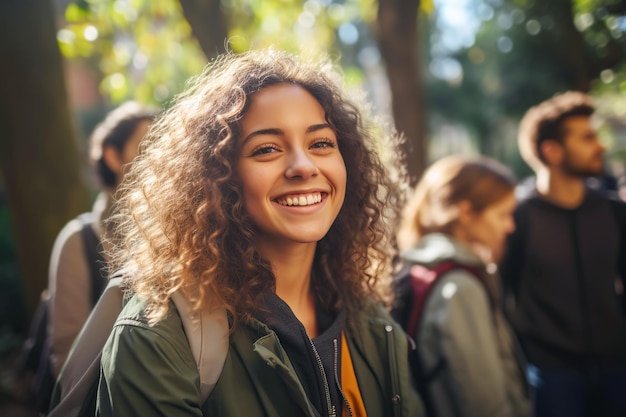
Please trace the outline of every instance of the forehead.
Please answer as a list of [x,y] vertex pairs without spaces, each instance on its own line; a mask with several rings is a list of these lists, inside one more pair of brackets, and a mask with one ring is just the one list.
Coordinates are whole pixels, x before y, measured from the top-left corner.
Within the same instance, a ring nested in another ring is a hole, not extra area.
[[280,83],[265,87],[253,94],[250,98],[250,104],[246,116],[252,112],[268,107],[280,107],[289,108],[295,105],[310,105],[321,108],[322,106],[308,90],[299,84],[289,83]]
[[298,84],[291,84],[283,83],[266,87],[251,96],[250,104],[241,122],[241,130],[244,137],[252,131],[260,129],[267,129],[278,128],[282,129],[297,128],[326,122],[326,115],[322,106],[310,92]]
[[517,200],[513,189],[508,192],[501,198],[493,202],[486,207],[482,212],[485,215],[496,215],[500,213],[504,212],[508,213],[513,211],[517,204]]
[[594,131],[594,127],[590,116],[584,116],[573,116],[569,117],[563,121],[561,127],[563,131],[567,133],[582,132]]

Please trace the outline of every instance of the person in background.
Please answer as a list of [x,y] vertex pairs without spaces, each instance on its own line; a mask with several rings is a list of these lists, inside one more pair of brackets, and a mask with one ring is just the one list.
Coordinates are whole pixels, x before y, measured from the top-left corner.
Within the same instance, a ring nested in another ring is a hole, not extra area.
[[[74,219],[64,226],[56,238],[51,255],[48,280],[49,312],[48,336],[50,340],[50,359],[53,377],[57,377],[66,359],[72,344],[86,320],[94,304],[91,275],[93,266],[88,255],[97,248],[85,248],[85,241],[81,235],[84,226],[91,228],[95,239],[89,244],[98,245],[98,241],[105,233],[107,228],[106,221],[111,215],[116,188],[122,180],[129,165],[138,153],[139,144],[158,113],[157,109],[141,105],[133,100],[123,104],[111,111],[102,122],[96,126],[90,138],[90,159],[101,184],[102,190],[97,197],[90,215]],[[104,271],[101,279],[105,281]],[[99,270],[104,265],[97,265]]]
[[[325,60],[308,62],[279,51],[266,50],[224,55],[214,61],[157,121],[140,156],[125,181],[118,224],[123,236],[113,249],[113,271],[119,271],[132,294],[103,349],[96,411],[99,416],[175,415],[180,416],[304,416],[405,417],[422,415],[421,403],[412,386],[408,366],[408,338],[381,305],[391,274],[391,229],[386,221],[397,201],[397,187],[375,151],[377,139],[355,102],[345,94],[337,76]],[[187,298],[194,314],[223,308],[230,315],[230,341],[223,369],[207,401],[201,401],[198,369],[181,324],[181,314],[170,300],[175,294]]]
[[[410,334],[415,334],[417,345],[414,373],[423,383],[422,396],[436,417],[527,417],[531,415],[531,404],[527,395],[523,371],[523,360],[518,355],[517,343],[501,308],[502,294],[495,266],[503,252],[506,236],[514,230],[513,213],[516,203],[514,194],[515,178],[509,170],[496,161],[482,157],[467,157],[452,155],[435,162],[424,174],[405,209],[398,237],[404,269],[397,276],[396,288],[397,298],[393,314]],[[427,293],[418,326],[413,330],[410,321],[417,294],[413,290],[414,273],[405,272],[417,265],[439,274]],[[450,265],[444,271],[441,265]]]
[[529,109],[519,125],[518,142],[522,156],[537,174],[533,192],[520,202],[515,214],[516,230],[509,238],[508,249],[501,265],[501,273],[511,317],[529,360],[528,379],[534,391],[536,417],[626,416],[626,325],[624,297],[624,274],[626,269],[624,204],[586,186],[586,178],[603,174],[603,148],[591,121],[594,108],[589,95],[577,92],[565,92]]

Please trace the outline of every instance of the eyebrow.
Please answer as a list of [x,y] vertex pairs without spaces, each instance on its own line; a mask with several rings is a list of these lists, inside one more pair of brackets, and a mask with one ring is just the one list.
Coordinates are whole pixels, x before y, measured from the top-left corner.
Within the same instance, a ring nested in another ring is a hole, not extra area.
[[[280,129],[276,128],[270,128],[266,129],[262,129],[252,132],[244,138],[241,144],[244,145],[247,141],[256,136],[263,135],[270,135],[283,136],[284,132]],[[307,134],[311,133],[328,128],[332,130],[331,124],[326,123],[319,124],[315,124],[308,127],[305,132]]]

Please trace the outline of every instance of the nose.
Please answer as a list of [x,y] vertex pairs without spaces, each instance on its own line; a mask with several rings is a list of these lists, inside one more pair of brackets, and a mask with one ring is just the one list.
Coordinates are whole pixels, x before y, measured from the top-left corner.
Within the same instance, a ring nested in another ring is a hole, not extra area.
[[303,179],[316,176],[319,174],[319,170],[317,166],[305,150],[292,150],[288,160],[288,165],[284,175],[290,179],[294,179],[298,178]]

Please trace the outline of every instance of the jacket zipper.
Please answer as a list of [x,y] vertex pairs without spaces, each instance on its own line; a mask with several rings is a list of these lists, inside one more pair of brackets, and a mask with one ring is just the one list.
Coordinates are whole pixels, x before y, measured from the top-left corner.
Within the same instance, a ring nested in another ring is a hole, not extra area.
[[350,417],[354,416],[353,415],[352,409],[345,395],[338,377],[338,340],[333,338],[334,354],[334,375],[335,381],[344,402],[347,408]]
[[335,408],[332,404],[328,382],[321,359],[317,350],[313,342],[309,336],[308,339],[313,350],[319,370],[320,370],[323,381],[326,400],[329,417],[336,417],[336,412]]
[[393,326],[387,324],[384,328],[387,335],[388,350],[389,354],[388,354],[390,366],[390,374],[392,393],[391,399],[393,408],[394,416],[401,417],[401,410],[400,406],[401,402],[397,371],[397,362],[395,346],[393,335]]

